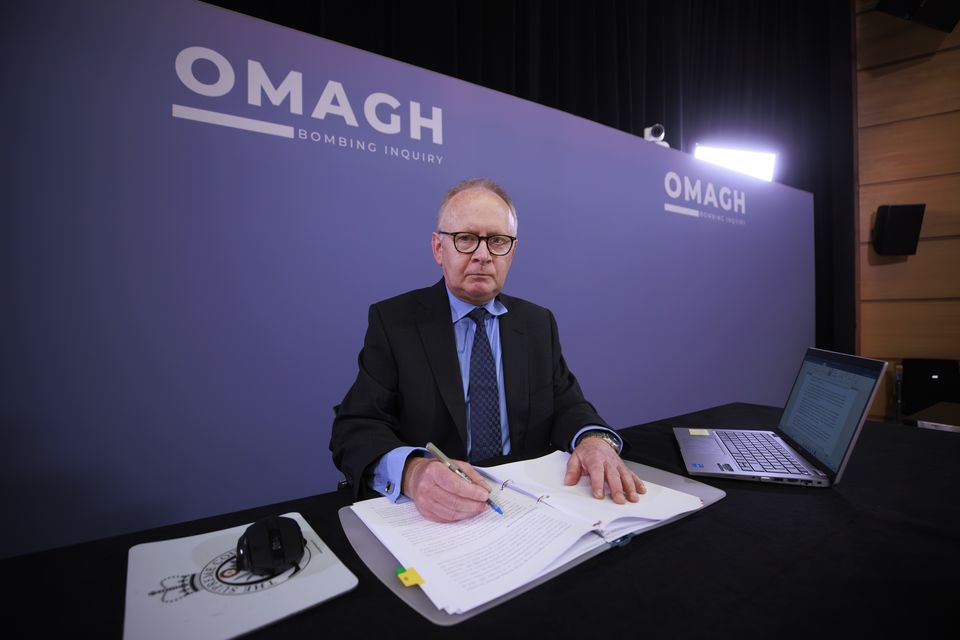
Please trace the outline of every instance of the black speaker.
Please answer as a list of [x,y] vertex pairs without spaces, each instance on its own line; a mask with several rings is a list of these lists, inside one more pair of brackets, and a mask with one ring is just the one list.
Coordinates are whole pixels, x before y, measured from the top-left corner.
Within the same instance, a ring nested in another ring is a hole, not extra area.
[[952,32],[960,19],[960,4],[955,0],[880,0],[875,9],[903,19],[919,23],[939,30],[948,33]]
[[960,360],[942,359],[905,358],[902,362],[902,414],[907,417],[940,402],[960,403]]
[[882,205],[878,207],[876,219],[872,234],[872,240],[875,251],[880,255],[912,255],[916,254],[925,207],[925,204],[902,204],[898,205]]

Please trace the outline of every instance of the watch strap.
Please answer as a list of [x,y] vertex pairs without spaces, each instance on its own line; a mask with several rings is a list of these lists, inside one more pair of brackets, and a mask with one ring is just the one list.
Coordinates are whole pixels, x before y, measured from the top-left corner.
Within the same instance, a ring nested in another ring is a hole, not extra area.
[[592,430],[584,433],[576,440],[575,447],[581,443],[585,438],[592,437],[601,439],[611,446],[618,454],[621,452],[622,448],[617,439],[611,434],[602,430]]

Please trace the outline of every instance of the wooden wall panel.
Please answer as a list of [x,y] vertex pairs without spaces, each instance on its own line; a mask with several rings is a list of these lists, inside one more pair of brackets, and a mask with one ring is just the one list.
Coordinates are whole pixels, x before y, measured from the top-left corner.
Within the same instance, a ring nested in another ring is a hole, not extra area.
[[916,256],[879,256],[870,245],[863,242],[859,247],[860,279],[860,300],[920,299],[941,298],[960,298],[960,237],[948,239],[924,240],[919,243]]
[[856,18],[857,68],[862,69],[923,55],[938,51],[960,46],[960,29],[956,28],[949,34],[941,31],[874,10],[858,14]]
[[868,242],[879,205],[888,204],[926,203],[920,238],[929,238],[960,235],[960,174],[954,174],[890,183],[862,186],[859,193],[859,238],[861,242]]
[[935,301],[889,302],[860,302],[860,354],[878,358],[911,357],[948,358],[960,359],[960,300],[939,300]]
[[946,112],[960,110],[960,48],[946,51],[900,63],[857,72],[859,126],[863,127]]
[[951,113],[859,129],[859,172],[860,184],[867,184],[960,172],[960,110]]
[[[950,34],[878,11],[873,0],[856,0],[858,201],[857,218],[857,353],[888,360],[888,372],[869,411],[872,417],[894,417],[895,367],[904,357],[960,358],[960,28]],[[869,243],[877,208],[883,204],[906,204],[918,202],[927,204],[917,255],[904,257],[879,257]]]

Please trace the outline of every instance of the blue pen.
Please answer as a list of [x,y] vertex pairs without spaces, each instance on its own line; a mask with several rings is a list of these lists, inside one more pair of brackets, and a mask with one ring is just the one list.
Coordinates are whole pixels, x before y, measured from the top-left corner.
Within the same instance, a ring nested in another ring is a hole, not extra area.
[[[472,483],[474,482],[451,460],[433,444],[428,442],[425,447],[452,471],[465,480]],[[496,513],[503,515],[502,508],[489,498],[485,501]]]

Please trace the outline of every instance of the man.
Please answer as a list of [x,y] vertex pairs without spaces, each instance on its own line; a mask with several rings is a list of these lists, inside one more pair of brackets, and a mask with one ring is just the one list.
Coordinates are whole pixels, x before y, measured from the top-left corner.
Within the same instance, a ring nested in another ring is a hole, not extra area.
[[372,305],[357,378],[336,412],[330,445],[335,463],[361,497],[370,488],[395,500],[402,495],[412,499],[423,516],[436,521],[453,521],[473,516],[488,507],[489,487],[468,462],[458,463],[473,483],[465,481],[421,449],[431,441],[450,457],[478,462],[502,455],[542,453],[547,447],[572,451],[564,481],[572,486],[585,474],[589,476],[594,496],[603,500],[605,482],[615,503],[638,500],[644,484],[618,457],[624,444],[586,401],[561,352],[555,320],[550,310],[501,293],[516,250],[517,214],[511,199],[498,184],[482,178],[456,184],[441,201],[436,231],[432,235],[432,253],[444,276],[435,286],[414,291]]

